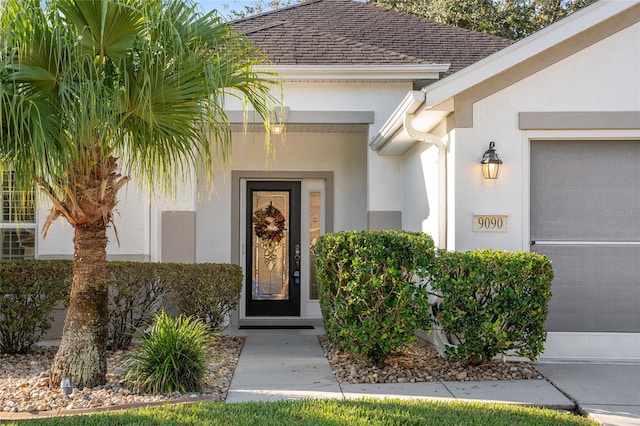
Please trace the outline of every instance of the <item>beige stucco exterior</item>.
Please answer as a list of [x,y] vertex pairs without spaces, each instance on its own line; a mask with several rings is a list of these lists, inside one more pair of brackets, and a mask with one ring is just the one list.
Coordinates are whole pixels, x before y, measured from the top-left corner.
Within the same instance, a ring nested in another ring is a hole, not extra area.
[[[534,41],[524,40],[469,68],[467,86],[458,80],[466,77],[455,75],[426,89],[425,101],[416,113],[415,123],[428,122],[429,102],[450,103],[449,126],[445,120],[434,126],[425,126],[420,130],[441,136],[448,144],[447,232],[449,249],[462,250],[489,248],[513,251],[530,251],[530,206],[531,140],[569,140],[623,140],[640,141],[640,53],[637,42],[640,38],[640,7],[636,5],[598,22],[592,22],[594,10],[587,10],[573,19],[593,24],[583,32],[562,28],[562,22],[539,33]],[[420,229],[434,234],[437,221],[438,185],[434,170],[437,160],[437,147],[418,142],[401,156],[403,171],[403,227],[414,230]],[[571,359],[640,359],[640,329],[630,332],[550,332],[544,357]],[[495,141],[500,158],[504,161],[499,180],[484,180],[480,172],[480,160],[490,141]],[[505,215],[509,218],[506,232],[486,233],[473,231],[473,216],[479,214]],[[562,33],[568,38],[536,51],[534,45]],[[401,132],[380,151],[393,150],[393,144],[406,144],[406,135]],[[627,293],[627,298],[640,296],[640,282],[636,293]],[[501,56],[515,55],[512,65],[506,66],[508,59]],[[475,75],[487,74],[487,79],[473,80]],[[441,99],[442,93],[449,93],[450,99]],[[575,20],[564,25],[575,25]],[[532,56],[524,55],[529,49]]]
[[[276,156],[267,161],[261,132],[233,133],[233,157],[215,176],[215,190],[189,184],[175,201],[151,200],[149,196],[132,188],[123,194],[117,224],[120,235],[120,246],[111,239],[109,254],[112,258],[163,261],[162,212],[183,211],[195,215],[195,226],[184,243],[194,245],[193,262],[243,262],[243,181],[251,179],[297,180],[314,185],[324,182],[327,220],[332,231],[373,228],[399,228],[430,233],[441,246],[457,250],[487,248],[530,251],[530,152],[532,140],[640,140],[640,73],[640,3],[601,0],[596,4],[420,91],[413,91],[412,82],[401,75],[368,73],[365,69],[346,75],[343,70],[304,70],[303,74],[290,67],[282,71],[284,104],[288,109],[286,138],[275,137]],[[640,328],[632,332],[550,333],[545,354],[547,358],[640,360]],[[54,225],[47,240],[38,239],[38,257],[70,257],[71,239],[68,226]],[[413,124],[418,131],[440,138],[446,146],[446,186],[438,170],[445,166],[436,146],[410,138],[402,126],[406,112],[415,113]],[[479,161],[492,140],[504,162],[499,180],[482,179]],[[473,214],[507,215],[508,225],[505,232],[483,233],[472,231]],[[302,310],[301,318],[319,318],[317,306],[311,304]],[[237,117],[242,104],[231,98],[226,105],[230,115]],[[242,303],[237,318],[243,318]]]

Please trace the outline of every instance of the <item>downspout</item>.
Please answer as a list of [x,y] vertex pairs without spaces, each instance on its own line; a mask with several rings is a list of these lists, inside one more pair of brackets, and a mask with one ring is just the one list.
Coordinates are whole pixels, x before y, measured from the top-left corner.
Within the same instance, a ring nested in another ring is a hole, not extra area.
[[417,131],[413,126],[412,122],[414,115],[413,113],[406,113],[404,117],[403,124],[405,130],[413,139],[430,144],[435,145],[438,149],[438,231],[439,235],[438,242],[438,247],[442,249],[447,248],[447,153],[447,145],[445,141],[437,136],[429,133]]

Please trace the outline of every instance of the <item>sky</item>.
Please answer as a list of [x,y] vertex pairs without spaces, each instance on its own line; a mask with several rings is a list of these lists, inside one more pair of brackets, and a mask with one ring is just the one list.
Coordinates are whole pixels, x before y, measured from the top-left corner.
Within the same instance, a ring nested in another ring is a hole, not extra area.
[[217,10],[219,14],[227,18],[229,18],[228,14],[230,10],[235,10],[239,11],[243,9],[243,5],[248,5],[255,4],[257,0],[197,0],[197,3],[201,5],[204,11],[209,11],[213,9]]

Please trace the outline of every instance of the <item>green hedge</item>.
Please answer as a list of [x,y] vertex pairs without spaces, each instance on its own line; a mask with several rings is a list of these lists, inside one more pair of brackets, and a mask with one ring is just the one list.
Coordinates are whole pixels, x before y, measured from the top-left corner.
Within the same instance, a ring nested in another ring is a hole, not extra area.
[[19,260],[21,261],[0,261],[0,353],[25,353],[42,337],[51,326],[52,320],[51,313],[54,307],[59,301],[67,299],[71,281],[71,263],[66,261]]
[[243,281],[242,269],[239,265],[231,264],[222,264],[201,263],[197,264],[174,264],[170,267],[174,274],[172,293],[179,313],[197,318],[206,324],[211,331],[217,332],[222,330],[229,311],[235,308],[239,302]]
[[[204,263],[193,264],[123,262],[109,262],[109,337],[108,344],[111,349],[124,349],[128,347],[135,332],[150,325],[154,314],[162,310],[195,316],[207,324],[210,330],[218,331],[223,328],[227,313],[238,305],[243,280],[242,271],[238,265]],[[40,260],[0,261],[0,352],[12,353],[28,351],[51,326],[51,313],[57,302],[67,303],[71,284],[72,264],[69,260],[46,261]]]
[[108,348],[113,349],[124,349],[130,346],[133,335],[137,330],[147,326],[151,323],[155,313],[160,311],[165,304],[170,289],[168,276],[172,278],[169,273],[171,264],[132,262],[119,261],[108,263],[109,303],[109,329]]
[[427,234],[396,231],[353,231],[328,234],[320,237],[315,249],[317,264],[317,278],[320,303],[323,315],[326,334],[328,340],[368,360],[379,363],[385,359],[390,351],[415,338],[414,330],[428,328],[430,321],[426,287],[414,284],[416,280],[432,274],[434,256],[433,241]]
[[123,349],[128,347],[136,331],[151,324],[154,314],[164,310],[198,318],[207,325],[211,331],[219,331],[223,329],[227,313],[236,307],[239,300],[243,279],[242,271],[239,265],[204,263],[195,264],[167,263],[109,262],[110,301],[109,312],[109,347],[113,349]]
[[542,352],[546,334],[544,329],[551,292],[553,273],[551,263],[545,256],[534,253],[518,252],[513,253],[498,251],[484,250],[468,252],[452,252],[440,251],[437,256],[435,274],[430,284],[437,295],[442,296],[433,308],[436,326],[440,328],[458,344],[448,348],[447,355],[453,359],[474,362],[493,358],[497,354],[512,350],[533,360]]

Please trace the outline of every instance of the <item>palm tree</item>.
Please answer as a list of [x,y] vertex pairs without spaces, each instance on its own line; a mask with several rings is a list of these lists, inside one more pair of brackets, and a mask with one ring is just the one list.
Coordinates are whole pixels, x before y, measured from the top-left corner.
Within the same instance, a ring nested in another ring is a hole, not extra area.
[[224,110],[224,97],[234,94],[244,100],[245,109],[254,108],[265,124],[265,142],[269,144],[269,112],[276,103],[269,90],[276,81],[274,75],[255,72],[254,66],[265,62],[264,57],[213,12],[203,16],[191,1],[165,0],[48,0],[41,5],[39,0],[0,0],[0,168],[14,170],[16,190],[38,187],[53,205],[42,231],[45,236],[50,225],[61,216],[74,228],[73,284],[61,344],[51,368],[50,384],[57,387],[63,378],[71,378],[75,387],[102,385],[106,381],[107,297],[106,229],[112,224],[118,193],[133,175],[151,190],[171,194],[193,169],[211,184],[216,160],[226,161],[231,147],[230,125]]

